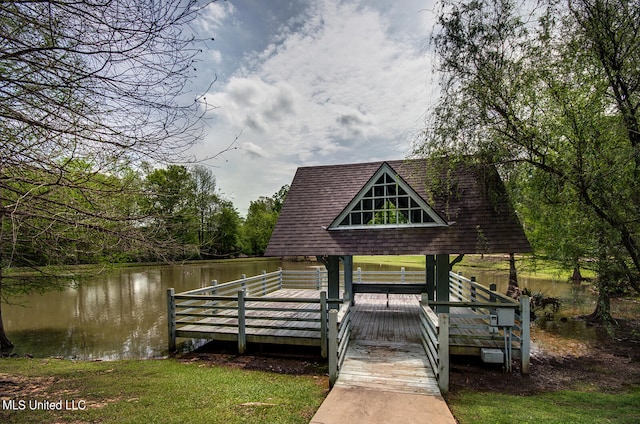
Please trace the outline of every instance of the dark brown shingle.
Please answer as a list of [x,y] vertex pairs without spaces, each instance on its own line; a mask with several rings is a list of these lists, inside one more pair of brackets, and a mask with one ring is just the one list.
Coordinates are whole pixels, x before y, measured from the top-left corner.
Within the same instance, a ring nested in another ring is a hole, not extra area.
[[299,168],[295,175],[267,249],[265,256],[325,255],[393,255],[459,253],[496,253],[529,252],[531,249],[497,172],[494,167],[467,162],[460,162],[453,166],[447,166],[442,161],[434,162],[427,160],[402,160],[386,162],[406,182],[442,217],[450,224],[446,227],[379,228],[327,230],[330,225],[385,162],[310,167]]

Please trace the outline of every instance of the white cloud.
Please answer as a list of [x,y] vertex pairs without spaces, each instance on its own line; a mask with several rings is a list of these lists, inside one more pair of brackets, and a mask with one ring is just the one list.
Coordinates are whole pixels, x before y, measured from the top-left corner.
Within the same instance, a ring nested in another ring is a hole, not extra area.
[[206,6],[199,16],[198,22],[204,31],[209,32],[222,26],[229,17],[234,14],[235,8],[231,2],[223,1],[225,2],[213,2]]
[[208,54],[210,54],[210,58],[213,63],[216,64],[220,64],[222,61],[222,53],[218,50],[213,50]]
[[[410,139],[422,124],[421,117],[429,102],[430,63],[422,50],[428,32],[398,32],[401,28],[422,29],[426,18],[417,8],[413,16],[395,6],[393,14],[385,2],[385,16],[377,9],[354,3],[326,0],[309,8],[304,15],[306,21],[292,30],[293,26],[283,25],[280,32],[259,51],[246,53],[231,77],[213,87],[215,91],[206,97],[219,108],[213,111],[214,122],[209,142],[222,139],[221,145],[242,131],[239,152],[227,155],[228,159],[217,174],[220,188],[234,197],[240,210],[244,210],[250,201],[261,195],[271,195],[282,185],[291,182],[296,166],[403,158],[410,149]],[[393,21],[387,16],[400,16],[413,21],[409,24]]]
[[226,86],[224,92],[216,93],[211,96],[211,103],[222,106],[214,112],[225,118],[226,122],[237,128],[247,128],[257,133],[271,136],[279,130],[280,125],[290,119],[295,119],[297,98],[296,92],[287,82],[277,82],[270,84],[265,83],[259,76],[248,78],[232,77]]

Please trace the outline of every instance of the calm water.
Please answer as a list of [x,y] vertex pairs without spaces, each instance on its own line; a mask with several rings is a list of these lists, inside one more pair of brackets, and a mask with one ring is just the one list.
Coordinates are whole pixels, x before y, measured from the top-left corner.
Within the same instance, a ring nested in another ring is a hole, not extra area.
[[[173,288],[178,292],[206,286],[214,279],[224,282],[240,278],[241,274],[254,275],[264,270],[271,272],[281,267],[285,269],[310,269],[318,264],[299,262],[283,262],[278,259],[249,261],[222,261],[170,266],[151,266],[136,268],[125,268],[107,275],[96,277],[92,282],[64,290],[32,295],[18,299],[23,305],[3,305],[4,324],[9,337],[16,346],[12,352],[18,355],[30,354],[39,357],[60,357],[90,360],[95,359],[152,358],[167,356],[167,324],[166,293],[168,288]],[[543,280],[527,281],[521,280],[519,285],[553,296],[572,298],[571,285],[561,281]],[[499,273],[476,274],[477,280],[484,283],[495,282],[502,293],[506,290],[507,276]],[[398,268],[367,265],[362,267],[367,270],[383,269],[388,270]]]

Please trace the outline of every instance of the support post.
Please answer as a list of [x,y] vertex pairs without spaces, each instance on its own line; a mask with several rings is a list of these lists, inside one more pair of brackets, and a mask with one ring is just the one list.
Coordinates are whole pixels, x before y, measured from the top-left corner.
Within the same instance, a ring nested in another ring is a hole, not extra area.
[[347,255],[342,258],[343,263],[344,275],[344,292],[349,294],[349,298],[353,300],[353,291],[352,287],[353,279],[353,256]]
[[239,290],[237,295],[238,311],[238,350],[239,354],[244,354],[246,350],[246,327],[245,304],[245,293],[243,290]]
[[168,343],[169,355],[176,350],[176,322],[175,299],[175,292],[173,288],[169,288],[167,291],[167,297],[168,319]]
[[[449,285],[449,254],[438,254],[436,257],[436,279],[435,283],[436,287],[436,301],[441,302],[449,302],[449,294],[450,290]],[[437,312],[445,313],[449,313],[449,306],[437,306]]]
[[435,299],[434,295],[435,291],[435,255],[426,255],[426,264],[425,268],[426,278],[426,288],[429,301]]
[[520,299],[520,308],[521,332],[520,336],[521,342],[520,350],[521,356],[521,374],[529,374],[530,362],[530,300],[529,296],[522,295]]
[[328,324],[329,328],[328,335],[328,351],[329,379],[330,389],[334,386],[338,376],[338,354],[337,347],[338,343],[337,336],[337,319],[338,311],[334,309],[331,309],[328,314]]
[[320,321],[321,343],[321,354],[322,358],[327,358],[327,343],[328,339],[327,326],[327,313],[328,309],[327,302],[327,294],[324,290],[320,294]]
[[262,280],[263,296],[266,295],[266,270],[262,270]]
[[[340,279],[340,275],[339,256],[332,255],[328,257],[326,265],[327,269],[328,285],[328,299],[339,299]],[[330,302],[329,309],[339,309],[340,305],[336,302]]]
[[438,318],[439,323],[438,342],[439,349],[438,356],[438,385],[441,392],[444,396],[448,393],[449,383],[449,314],[439,313]]
[[278,270],[278,288],[281,289],[283,288],[283,271],[281,267],[279,267]]

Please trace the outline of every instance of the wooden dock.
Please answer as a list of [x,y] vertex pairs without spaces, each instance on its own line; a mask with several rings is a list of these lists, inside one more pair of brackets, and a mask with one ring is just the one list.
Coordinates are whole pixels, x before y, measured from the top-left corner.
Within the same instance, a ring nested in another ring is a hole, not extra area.
[[[175,337],[236,341],[239,353],[245,353],[247,343],[318,346],[322,356],[329,359],[330,383],[335,384],[340,375],[344,376],[341,384],[369,384],[393,387],[392,381],[397,381],[407,390],[430,390],[435,383],[443,394],[448,390],[449,355],[478,355],[491,362],[503,361],[509,368],[514,351],[520,354],[522,373],[529,373],[529,305],[526,296],[518,303],[458,274],[450,273],[449,300],[429,300],[426,295],[415,294],[425,275],[418,272],[372,272],[370,276],[359,270],[353,276],[360,290],[355,292],[352,306],[341,286],[334,300],[327,298],[326,272],[278,271],[218,284],[176,294],[169,288],[167,299],[168,312],[169,350],[175,349]],[[405,380],[410,375],[416,376],[417,380]],[[383,375],[373,374],[378,369]]]

